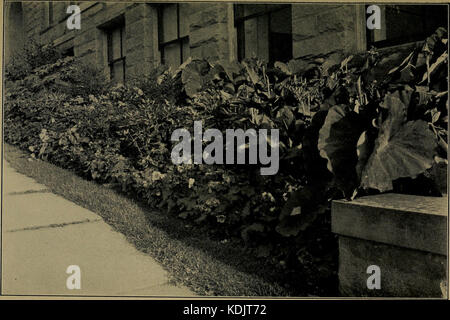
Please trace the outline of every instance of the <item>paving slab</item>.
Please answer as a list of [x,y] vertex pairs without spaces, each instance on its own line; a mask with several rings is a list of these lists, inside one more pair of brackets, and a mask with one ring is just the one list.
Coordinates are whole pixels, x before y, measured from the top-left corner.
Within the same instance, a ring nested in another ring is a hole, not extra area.
[[135,288],[131,291],[127,291],[119,292],[118,296],[131,296],[129,295],[138,296],[147,296],[149,292],[157,292],[159,296],[164,297],[168,296],[181,297],[194,297],[191,291],[185,287],[175,286],[168,283],[164,283],[157,285],[153,285],[146,287],[139,288]]
[[3,217],[4,230],[8,231],[39,228],[51,225],[60,225],[99,220],[101,218],[94,213],[71,202],[61,197],[51,193],[28,193],[30,194],[12,195],[6,195],[3,199],[3,208],[4,212]]
[[[159,296],[182,295],[192,295],[188,290],[168,285],[168,273],[150,257],[131,247],[122,234],[115,232],[103,222],[97,221],[80,224],[29,231],[11,232],[6,232],[3,239],[4,243],[3,283],[4,293],[9,294],[42,294],[51,295],[55,294],[98,295],[155,295]],[[69,290],[66,286],[66,281],[69,276],[66,272],[69,265],[76,265],[80,267],[81,273],[81,290]]]
[[[170,285],[168,273],[154,258],[139,251],[127,241],[124,235],[115,231],[96,214],[54,194],[37,192],[12,195],[8,195],[9,187],[9,179],[4,179],[4,192],[2,236],[2,293],[10,295],[76,295],[99,296],[183,296],[195,296],[187,287]],[[79,266],[81,273],[81,289],[67,289],[66,282],[69,276],[66,272],[70,265]],[[43,187],[32,180],[25,179],[6,166],[7,177],[15,177],[16,181],[28,181],[28,186]]]
[[3,182],[4,194],[8,195],[9,194],[13,194],[33,192],[40,191],[47,191],[48,189],[43,185],[38,183],[32,179],[19,173],[10,166],[8,162],[4,161]]

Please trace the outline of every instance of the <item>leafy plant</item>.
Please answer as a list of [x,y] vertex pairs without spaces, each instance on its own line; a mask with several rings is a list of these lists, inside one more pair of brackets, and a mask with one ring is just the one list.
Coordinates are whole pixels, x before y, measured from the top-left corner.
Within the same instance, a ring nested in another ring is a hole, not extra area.
[[29,75],[32,70],[45,65],[54,63],[63,56],[61,53],[53,44],[42,44],[33,39],[29,39],[21,51],[17,53],[12,57],[10,62],[5,67],[5,76],[7,80],[14,81],[22,79]]
[[[323,127],[320,131],[319,146],[322,156],[328,159],[330,169],[336,178],[338,187],[343,190],[347,197],[354,196],[358,189],[374,189],[382,192],[394,190],[393,182],[400,178],[414,178],[431,168],[435,162],[434,157],[440,154],[447,155],[447,147],[443,137],[434,128],[433,121],[437,121],[441,114],[447,115],[448,111],[442,100],[448,99],[447,87],[444,91],[436,92],[434,88],[442,88],[442,76],[434,79],[433,75],[437,68],[444,67],[447,57],[445,30],[438,29],[436,33],[425,41],[424,45],[415,49],[397,66],[387,71],[380,83],[365,83],[359,78],[356,82],[357,88],[352,91],[358,94],[351,98],[345,107],[347,112],[339,105],[330,109]],[[375,68],[363,70],[363,76],[367,79],[374,79],[373,74],[380,74],[375,63]],[[379,63],[384,71],[383,60],[392,63],[392,59],[382,58]],[[438,142],[441,141],[441,147],[438,151]]]

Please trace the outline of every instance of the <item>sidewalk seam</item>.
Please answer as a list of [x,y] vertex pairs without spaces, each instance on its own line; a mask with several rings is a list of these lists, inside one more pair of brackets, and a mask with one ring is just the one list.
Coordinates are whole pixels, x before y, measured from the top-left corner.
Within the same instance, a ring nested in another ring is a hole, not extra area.
[[5,232],[11,233],[13,232],[26,231],[30,231],[42,229],[53,228],[62,228],[66,226],[80,224],[88,223],[93,222],[97,222],[103,220],[100,218],[96,219],[87,219],[79,221],[70,222],[66,223],[55,224],[51,224],[43,226],[37,226],[29,227],[18,229],[6,230]]
[[5,194],[9,196],[23,195],[37,193],[49,193],[52,191],[49,189],[41,189],[37,190],[27,190],[25,191],[11,192]]

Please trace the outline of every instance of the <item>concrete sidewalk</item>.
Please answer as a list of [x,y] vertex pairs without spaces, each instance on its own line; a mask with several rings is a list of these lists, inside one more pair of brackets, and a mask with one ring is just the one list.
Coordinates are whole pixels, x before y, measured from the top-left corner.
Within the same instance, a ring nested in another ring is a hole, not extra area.
[[[96,214],[52,193],[43,185],[37,183],[32,179],[17,172],[4,160],[2,228],[2,293],[12,295],[92,295],[125,296],[193,296],[192,292],[186,288],[169,285],[167,272],[151,257],[140,252],[127,242],[123,235],[115,231]],[[71,275],[65,272],[70,265],[79,266],[81,275],[81,289],[67,289],[66,282]]]

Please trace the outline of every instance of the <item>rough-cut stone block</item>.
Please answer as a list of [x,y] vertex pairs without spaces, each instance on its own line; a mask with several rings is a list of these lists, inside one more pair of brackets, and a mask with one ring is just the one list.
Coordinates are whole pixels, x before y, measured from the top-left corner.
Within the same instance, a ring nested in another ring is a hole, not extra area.
[[335,200],[332,205],[332,231],[338,234],[368,240],[445,255],[447,251],[447,212],[448,198],[429,197],[395,194],[384,194],[374,196],[362,197],[353,201]]
[[210,42],[212,43],[205,43],[201,46],[191,48],[191,56],[194,58],[205,58],[209,60],[214,61],[220,59],[221,55],[218,45],[214,42]]
[[128,7],[127,11],[125,13],[127,24],[130,23],[134,23],[132,22],[140,20],[149,16],[149,9],[147,4],[135,4],[135,5]]
[[300,41],[293,42],[293,52],[294,58],[297,58],[310,55],[322,55],[327,54],[334,51],[351,52],[356,44],[354,33],[347,31],[342,32],[332,33],[325,33],[312,38],[307,39]]
[[82,43],[84,44],[78,45],[77,45],[76,49],[77,49],[76,53],[81,56],[84,55],[89,52],[90,53],[95,52],[96,42],[95,40],[91,40],[93,41]]
[[153,39],[149,40],[146,36],[146,33],[150,32],[150,19],[147,18],[143,18],[137,21],[131,22],[127,21],[126,19],[127,23],[125,27],[126,29],[126,38],[144,44],[144,41],[145,42],[150,45]]
[[[447,232],[448,198],[425,197],[408,195],[392,194],[362,197],[353,201],[335,200],[332,205],[332,231],[339,235],[339,278],[341,294],[347,296],[433,297],[441,297],[446,293],[447,279]],[[368,289],[367,282],[372,273],[367,274],[367,268],[373,264],[380,268],[381,289]]]
[[317,35],[317,25],[318,25],[316,16],[310,16],[308,17],[304,17],[297,19],[293,20],[292,27],[292,31],[293,41],[295,42],[311,38]]
[[218,10],[217,4],[192,4],[193,6],[191,11],[190,20],[190,32],[206,27],[205,26],[213,25],[219,23]]
[[300,4],[292,4],[292,9],[293,19],[307,16],[312,15],[316,15],[325,12],[332,11],[341,6],[343,5],[329,4],[302,4],[298,3]]
[[332,32],[339,32],[347,30],[353,30],[355,26],[356,12],[355,8],[352,6],[342,6],[333,10],[317,15],[317,20],[321,22],[317,24],[319,33]]
[[[443,297],[445,288],[447,257],[427,252],[409,249],[375,242],[342,236],[339,236],[339,283],[340,291],[343,296],[367,296],[390,297],[431,297],[438,298]],[[372,275],[367,273],[367,268],[372,265],[377,265],[380,269],[380,289],[367,289],[367,279]]]
[[94,41],[96,38],[96,30],[91,28],[92,29],[89,29],[85,32],[82,33],[78,33],[76,39],[75,43],[77,46],[81,46],[87,43]]

